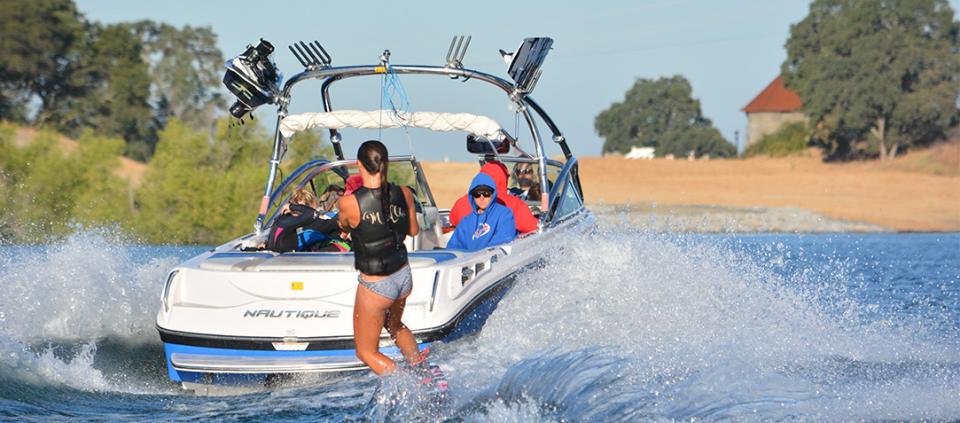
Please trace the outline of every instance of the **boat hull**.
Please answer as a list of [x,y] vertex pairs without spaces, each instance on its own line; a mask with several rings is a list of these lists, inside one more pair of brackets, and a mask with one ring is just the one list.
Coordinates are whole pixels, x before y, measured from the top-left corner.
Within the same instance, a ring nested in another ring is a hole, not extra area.
[[[231,252],[232,242],[190,260],[173,271],[164,290],[162,306],[157,319],[157,328],[163,343],[169,379],[186,384],[237,384],[264,383],[271,374],[350,371],[367,368],[356,356],[352,328],[352,308],[357,276],[350,254],[252,253]],[[499,302],[522,274],[541,265],[547,252],[560,236],[592,227],[594,217],[587,212],[583,218],[570,220],[562,226],[517,240],[507,245],[476,252],[442,250],[410,252],[410,264],[415,286],[407,300],[403,321],[412,331],[421,349],[439,341],[450,342],[480,330]],[[389,357],[400,360],[401,355],[385,331],[381,334],[380,351]]]
[[[280,338],[256,338],[222,337],[174,332],[157,327],[163,342],[168,374],[170,381],[199,384],[239,384],[264,383],[270,374],[355,371],[368,368],[357,358],[353,338],[334,338],[298,339],[294,342]],[[418,331],[413,334],[421,350],[428,348],[436,341],[450,342],[479,331],[516,279],[518,271],[493,286],[471,306],[449,323],[435,329]],[[394,360],[402,360],[402,355],[389,338],[381,338],[380,352]],[[277,350],[285,345],[294,350]]]

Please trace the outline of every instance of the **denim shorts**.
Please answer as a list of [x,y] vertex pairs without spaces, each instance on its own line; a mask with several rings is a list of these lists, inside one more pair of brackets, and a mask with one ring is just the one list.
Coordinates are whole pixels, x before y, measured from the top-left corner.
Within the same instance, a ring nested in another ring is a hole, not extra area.
[[368,282],[363,279],[362,275],[358,275],[358,282],[368,289],[379,295],[387,298],[393,300],[406,297],[412,291],[412,273],[408,264],[380,281]]

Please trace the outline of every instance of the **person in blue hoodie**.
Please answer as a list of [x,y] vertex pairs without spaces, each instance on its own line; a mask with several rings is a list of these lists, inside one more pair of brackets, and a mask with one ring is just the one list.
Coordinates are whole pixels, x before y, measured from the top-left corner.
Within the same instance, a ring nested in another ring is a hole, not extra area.
[[473,211],[461,220],[447,245],[447,248],[475,251],[512,241],[516,236],[516,228],[514,216],[511,210],[495,201],[497,194],[494,180],[488,175],[481,172],[472,181],[468,193],[471,206]]

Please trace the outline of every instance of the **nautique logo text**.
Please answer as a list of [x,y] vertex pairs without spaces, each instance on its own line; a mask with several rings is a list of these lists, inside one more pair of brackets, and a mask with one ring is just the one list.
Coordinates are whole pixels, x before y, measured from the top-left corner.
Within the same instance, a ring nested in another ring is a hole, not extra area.
[[327,310],[323,311],[315,310],[281,310],[261,309],[259,310],[245,310],[243,317],[246,318],[298,318],[302,319],[325,318],[336,318],[340,316],[340,310]]

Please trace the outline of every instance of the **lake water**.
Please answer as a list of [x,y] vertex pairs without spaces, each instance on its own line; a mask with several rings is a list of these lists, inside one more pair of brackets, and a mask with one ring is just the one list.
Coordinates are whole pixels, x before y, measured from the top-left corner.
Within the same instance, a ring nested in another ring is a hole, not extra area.
[[593,234],[569,240],[563,250],[548,258],[546,268],[523,275],[478,334],[434,347],[432,357],[449,375],[450,397],[434,405],[413,381],[398,377],[379,379],[366,372],[296,377],[279,387],[241,395],[201,396],[183,394],[167,378],[154,320],[166,270],[203,248],[131,246],[93,232],[82,232],[50,247],[0,247],[0,419],[61,420],[302,420],[631,421],[657,419],[760,419],[843,420],[960,419],[960,234],[775,234],[741,235],[656,234],[637,229],[619,230],[606,219]]

